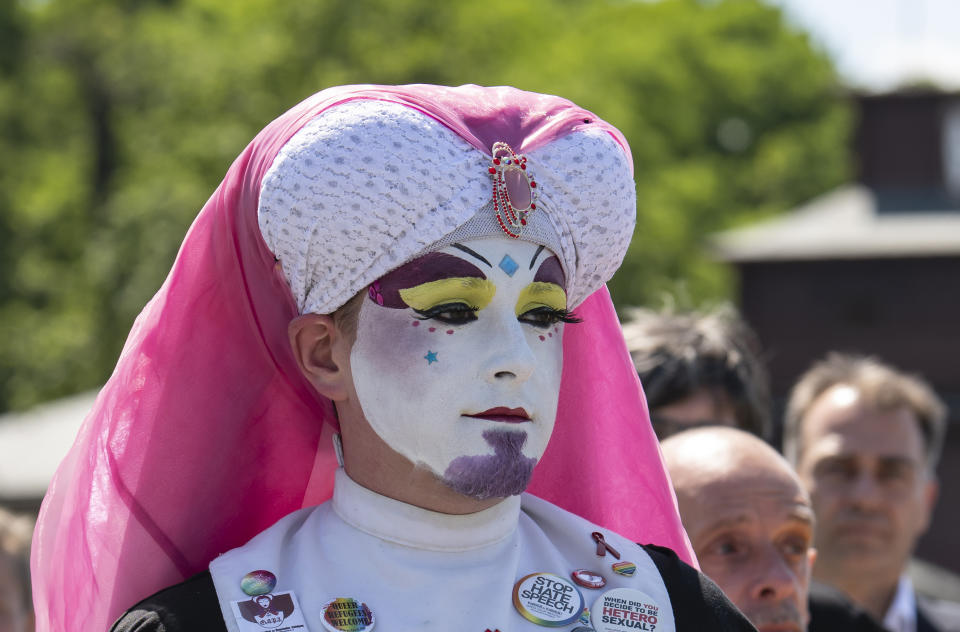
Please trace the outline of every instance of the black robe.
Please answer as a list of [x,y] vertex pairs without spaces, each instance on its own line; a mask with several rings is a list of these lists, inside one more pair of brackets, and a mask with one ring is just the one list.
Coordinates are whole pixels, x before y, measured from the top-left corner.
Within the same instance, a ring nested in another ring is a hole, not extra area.
[[885,632],[885,628],[865,611],[854,604],[840,591],[814,580],[810,585],[809,600],[811,619],[807,632]]

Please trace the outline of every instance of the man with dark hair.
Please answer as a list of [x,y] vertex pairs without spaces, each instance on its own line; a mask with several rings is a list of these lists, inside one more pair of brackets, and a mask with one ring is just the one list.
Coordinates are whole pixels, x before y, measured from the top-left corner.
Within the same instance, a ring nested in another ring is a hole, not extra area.
[[960,629],[960,605],[926,599],[917,594],[905,570],[916,543],[928,527],[938,490],[934,471],[944,441],[946,409],[931,388],[918,377],[908,375],[874,358],[834,353],[808,370],[794,386],[787,406],[784,447],[810,494],[817,519],[815,541],[819,554],[814,573],[817,578],[842,590],[893,632],[919,632]]
[[708,312],[675,313],[636,309],[630,313],[630,320],[623,328],[628,347],[644,388],[656,433],[661,440],[684,429],[706,425],[722,425],[736,427],[764,438],[768,437],[770,425],[770,399],[767,373],[760,356],[760,347],[755,335],[732,307],[725,306]]

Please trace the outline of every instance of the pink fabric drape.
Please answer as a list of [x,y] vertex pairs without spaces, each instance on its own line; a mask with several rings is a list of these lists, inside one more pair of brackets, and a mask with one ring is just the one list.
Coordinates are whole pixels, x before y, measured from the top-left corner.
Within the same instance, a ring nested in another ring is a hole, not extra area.
[[[504,88],[413,86],[349,86],[325,90],[302,102],[267,126],[236,160],[191,227],[166,282],[136,320],[117,365],[48,490],[35,533],[32,566],[38,632],[104,631],[117,616],[143,597],[205,569],[213,557],[243,543],[287,513],[330,498],[336,461],[330,444],[335,422],[330,402],[317,395],[299,373],[287,343],[287,323],[298,314],[283,274],[259,234],[256,212],[261,182],[281,146],[313,116],[342,101],[362,97],[405,103],[431,115],[486,154],[495,140],[504,140],[522,152],[544,144],[586,123],[603,126],[630,152],[618,131],[566,100]],[[531,492],[635,540],[670,546],[689,562],[695,561],[676,512],[675,502],[648,419],[645,403],[606,290],[602,288],[577,309],[585,323],[567,328],[560,409],[555,434],[532,483]]]

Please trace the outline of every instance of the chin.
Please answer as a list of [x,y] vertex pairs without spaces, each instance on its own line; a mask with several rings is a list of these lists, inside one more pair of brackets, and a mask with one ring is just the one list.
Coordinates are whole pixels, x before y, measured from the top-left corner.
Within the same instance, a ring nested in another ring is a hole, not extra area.
[[502,498],[523,493],[531,480],[537,459],[523,455],[522,449],[527,437],[526,433],[497,430],[489,430],[484,433],[484,438],[494,449],[494,454],[456,457],[449,465],[441,478],[446,485],[460,494],[479,500],[486,500],[492,498]]
[[493,455],[486,456],[459,457],[454,461],[443,475],[442,480],[448,487],[461,494],[479,500],[486,500],[492,498],[504,498],[522,493],[528,487],[537,459],[529,458],[507,462],[496,461]]
[[805,632],[806,627],[798,623],[781,623],[777,624],[771,624],[758,626],[758,632]]
[[756,607],[743,610],[744,614],[760,632],[805,632],[807,627],[803,620],[807,617],[800,612],[806,608],[791,601],[786,601],[776,604],[772,604],[765,607]]
[[759,632],[805,632],[807,629],[806,625],[799,621],[794,619],[785,620],[781,618],[772,620],[766,620],[762,617],[755,618],[748,615],[747,617],[757,628]]

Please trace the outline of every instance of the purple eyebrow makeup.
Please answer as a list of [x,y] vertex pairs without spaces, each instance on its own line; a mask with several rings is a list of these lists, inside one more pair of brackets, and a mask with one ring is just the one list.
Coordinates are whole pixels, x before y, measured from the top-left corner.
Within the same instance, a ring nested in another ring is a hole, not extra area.
[[472,278],[487,279],[486,275],[475,265],[459,257],[441,252],[433,252],[418,258],[389,273],[376,282],[377,293],[382,299],[370,297],[377,303],[385,307],[403,309],[408,307],[399,294],[400,290],[414,287],[428,282],[451,278]]
[[556,256],[551,256],[542,263],[536,273],[534,278],[534,282],[543,282],[554,283],[565,290],[565,276],[559,260]]

